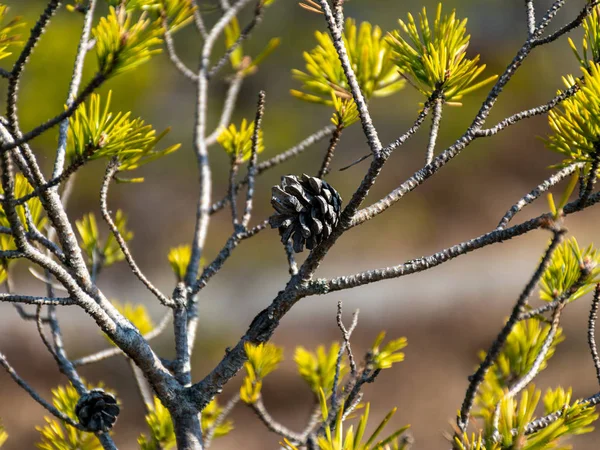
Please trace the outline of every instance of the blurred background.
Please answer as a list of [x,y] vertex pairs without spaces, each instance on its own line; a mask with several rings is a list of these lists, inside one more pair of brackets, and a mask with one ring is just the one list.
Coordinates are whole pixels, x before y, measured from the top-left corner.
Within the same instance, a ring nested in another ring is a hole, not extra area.
[[[286,348],[286,362],[266,380],[263,392],[267,409],[281,422],[298,431],[303,426],[313,403],[310,391],[296,373],[292,355],[296,344],[309,348],[341,339],[335,322],[336,302],[343,299],[347,319],[359,307],[361,316],[352,342],[357,355],[362,355],[383,328],[390,338],[407,336],[406,361],[382,373],[375,384],[365,387],[366,400],[372,402],[371,424],[378,422],[394,405],[399,407],[392,425],[411,424],[417,449],[448,448],[446,437],[461,402],[480,349],[488,348],[537,263],[547,241],[547,233],[540,231],[464,256],[424,273],[325,296],[305,298],[284,318],[273,340]],[[316,276],[331,277],[395,264],[434,252],[491,230],[509,207],[552,173],[548,166],[560,161],[559,155],[546,150],[540,139],[549,132],[546,117],[524,121],[495,137],[478,140],[437,175],[384,214],[343,236],[330,253]],[[183,143],[179,151],[138,171],[145,183],[112,186],[110,208],[126,210],[135,236],[130,246],[141,268],[163,292],[171,292],[175,281],[166,258],[169,248],[191,242],[198,188],[196,163],[192,148],[195,87],[177,72],[163,53],[133,72],[112,79],[102,91],[113,90],[113,109],[130,110],[160,130],[172,126],[168,141]],[[289,90],[300,86],[290,75],[291,68],[305,69],[302,52],[315,47],[314,30],[325,30],[323,17],[301,9],[294,0],[277,0],[244,48],[247,54],[256,54],[272,36],[281,37],[281,46],[244,82],[233,122],[253,118],[258,90],[267,90],[267,105],[263,128],[266,148],[262,160],[282,152],[329,122],[330,109],[291,98]],[[285,255],[276,232],[269,230],[242,244],[200,297],[200,325],[193,363],[195,380],[201,379],[244,332],[256,313],[269,304],[288,277]],[[57,114],[65,99],[82,19],[62,8],[49,27],[25,72],[19,106],[24,131]],[[446,0],[444,9],[456,8],[459,17],[469,17],[470,56],[480,53],[488,75],[501,73],[527,37],[523,1],[487,0]],[[565,39],[535,50],[501,96],[487,124],[492,125],[509,114],[547,102],[563,84],[560,77],[580,71]],[[537,383],[542,388],[573,385],[575,397],[586,397],[599,391],[586,344],[586,330],[589,296],[570,306],[562,317],[566,338]],[[46,397],[65,380],[38,338],[35,324],[22,322],[10,305],[0,304],[0,347],[19,373]],[[90,381],[104,380],[119,396],[124,406],[114,435],[121,449],[137,449],[136,438],[145,428],[142,405],[125,358],[117,357],[80,371]],[[0,415],[9,434],[8,449],[33,448],[45,412],[0,371]],[[384,143],[395,139],[413,123],[422,97],[408,85],[396,95],[371,101],[372,117]],[[352,0],[347,3],[346,16],[380,25],[385,32],[397,28],[397,20],[428,6],[431,18],[436,2],[425,0]],[[412,140],[393,155],[366,201],[370,204],[386,194],[423,165],[428,126],[424,126]],[[359,124],[344,132],[328,181],[347,199],[360,181],[368,165],[367,161],[344,172],[337,171],[368,151]],[[270,215],[270,188],[282,174],[316,173],[328,144],[324,140],[297,158],[259,177],[254,224]],[[109,298],[147,305],[157,323],[165,312],[122,263],[105,270],[98,284]],[[279,438],[268,432],[246,407],[240,406],[233,413],[236,431],[212,444],[217,449],[276,449]],[[105,348],[107,343],[92,321],[76,308],[59,311],[69,355],[74,358]],[[82,169],[68,208],[73,220],[99,208],[99,188],[104,166],[99,160]],[[445,107],[437,150],[447,147],[464,132],[487,93],[483,90],[466,97],[462,108]],[[566,225],[582,246],[599,240],[597,208],[567,218]],[[209,262],[218,252],[231,232],[230,214],[226,211],[212,217],[205,256]],[[192,25],[176,34],[176,45],[183,60],[194,69],[197,65],[200,41]],[[214,200],[225,194],[229,159],[217,145],[209,150],[215,182]],[[52,165],[57,133],[54,129],[32,144],[46,171]],[[43,9],[44,1],[12,0],[4,1],[31,25]],[[227,85],[222,78],[211,83],[209,120],[216,125]],[[32,278],[22,262],[14,278],[18,293],[43,293],[43,284]],[[553,30],[575,17],[585,1],[570,1],[554,22]],[[170,329],[152,343],[162,357],[173,356],[173,341]],[[578,449],[595,449],[600,435],[595,432],[570,442]],[[548,210],[544,198],[518,216],[518,222]],[[220,16],[213,3],[203,3],[207,23],[212,24]],[[237,391],[240,376],[227,385],[221,399],[223,403]],[[97,64],[90,54],[85,75],[92,76]],[[552,2],[536,0],[538,14]],[[248,11],[240,16],[241,27],[251,18]],[[215,56],[225,49],[222,42],[215,47]],[[579,45],[580,30],[571,35]]]

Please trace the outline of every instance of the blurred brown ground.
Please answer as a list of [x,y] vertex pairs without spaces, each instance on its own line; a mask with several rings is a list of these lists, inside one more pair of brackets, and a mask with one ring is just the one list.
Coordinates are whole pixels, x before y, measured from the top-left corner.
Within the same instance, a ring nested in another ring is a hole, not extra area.
[[[458,258],[429,272],[330,295],[303,299],[282,322],[273,340],[286,348],[286,363],[264,383],[265,403],[275,418],[295,429],[301,429],[311,407],[312,396],[295,373],[292,350],[296,344],[311,348],[340,338],[335,323],[336,302],[343,299],[347,318],[356,307],[362,310],[353,342],[356,353],[361,355],[382,328],[391,336],[408,336],[407,360],[382,374],[364,393],[371,403],[373,424],[395,405],[399,408],[392,424],[400,426],[410,422],[418,449],[449,448],[443,436],[459,408],[478,351],[489,346],[537,262],[549,236],[541,231]],[[549,132],[545,117],[525,121],[498,136],[477,141],[437,175],[383,215],[344,236],[328,256],[318,276],[327,277],[395,264],[438,250],[489,231],[512,204],[551,173],[547,167],[560,160],[536,138]],[[191,241],[197,186],[196,165],[190,148],[194,89],[185,83],[162,55],[139,71],[112,81],[117,106],[143,116],[158,128],[172,126],[171,140],[183,143],[183,149],[162,162],[143,169],[145,184],[117,186],[111,191],[111,208],[127,210],[135,237],[131,247],[142,268],[164,292],[171,292],[174,283],[165,257],[170,247]],[[257,90],[266,88],[268,97],[264,127],[267,157],[285,149],[328,122],[328,111],[317,105],[306,105],[290,97],[287,90],[299,87],[289,74],[291,67],[302,68],[301,51],[314,47],[313,29],[324,29],[322,18],[302,11],[292,0],[278,0],[247,47],[255,52],[272,36],[282,36],[282,46],[244,86],[235,120],[252,116]],[[267,306],[286,280],[285,258],[275,232],[268,231],[241,245],[201,297],[201,324],[194,361],[194,376],[197,381],[219,361],[226,346],[234,344],[259,309]],[[27,71],[21,98],[24,130],[55,114],[64,100],[80,20],[62,10],[44,38]],[[473,52],[481,53],[490,73],[500,73],[525,39],[523,2],[448,0],[445,8],[457,7],[459,17],[468,17]],[[545,102],[562,86],[560,77],[578,70],[565,40],[535,51],[502,95],[488,123],[492,124],[510,114]],[[539,387],[573,386],[576,398],[599,391],[586,344],[587,297],[568,307],[563,322],[567,338],[538,380]],[[40,342],[33,324],[23,324],[9,305],[0,305],[0,347],[21,375],[49,399],[49,389],[65,382]],[[118,392],[124,406],[114,437],[121,449],[134,449],[137,435],[145,430],[142,407],[127,364],[121,356],[81,371],[89,381],[103,380]],[[0,373],[0,415],[10,435],[6,449],[30,449],[38,437],[33,427],[43,424],[44,411],[27,397],[4,373]],[[384,142],[394,139],[413,123],[420,99],[409,87],[392,97],[373,101],[373,117]],[[427,127],[393,156],[366,202],[374,202],[423,165]],[[276,449],[278,438],[267,432],[251,412],[241,406],[234,411],[235,431],[214,444],[215,449]],[[354,0],[347,5],[347,16],[380,24],[385,31],[395,28],[396,19],[427,5],[431,12],[434,2],[379,0],[375,3]],[[75,308],[61,311],[68,352],[75,358],[107,346],[90,319]],[[163,313],[122,264],[105,271],[99,285],[110,298],[147,304],[157,322]],[[269,190],[282,173],[314,172],[327,143],[321,143],[296,160],[262,176],[258,185],[255,223],[269,214]],[[480,92],[466,99],[463,108],[445,108],[438,151],[454,141],[468,124],[486,94]],[[84,170],[70,206],[74,219],[98,207],[98,189],[103,165],[97,162]],[[598,240],[599,208],[568,218],[567,225],[583,246]],[[358,125],[343,136],[333,167],[338,169],[365,153],[366,147]],[[229,214],[212,216],[206,259],[220,250],[229,232]],[[329,179],[346,199],[359,182],[366,167],[365,163],[343,173],[334,171]],[[226,157],[215,147],[211,151],[215,181],[215,200],[225,193]],[[191,28],[177,36],[177,45],[189,66],[196,67],[197,39]],[[8,0],[8,4],[33,22],[44,2]],[[49,168],[56,136],[50,133],[35,144],[41,161]],[[16,282],[19,292],[41,292],[42,285],[28,276],[22,264]],[[217,121],[225,84],[215,81],[211,93],[212,121]],[[571,441],[577,450],[597,449],[600,435],[596,432]],[[168,330],[155,344],[161,355],[172,356],[172,339]],[[516,218],[520,221],[547,210],[543,199]],[[583,1],[562,10],[555,26],[574,17]],[[234,394],[238,379],[225,388],[223,401]],[[539,1],[538,11],[551,2]],[[217,16],[206,14],[209,22]]]

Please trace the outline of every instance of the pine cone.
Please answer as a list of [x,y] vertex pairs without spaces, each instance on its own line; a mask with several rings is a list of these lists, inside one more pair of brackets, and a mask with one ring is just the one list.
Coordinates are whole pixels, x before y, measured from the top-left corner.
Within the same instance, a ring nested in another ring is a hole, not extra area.
[[81,396],[76,406],[75,411],[77,417],[79,421],[85,428],[91,432],[106,432],[110,430],[116,421],[120,409],[114,396],[101,389],[94,389]]
[[281,241],[285,244],[291,240],[295,252],[302,252],[305,244],[307,249],[311,250],[329,236],[337,224],[339,219],[341,208],[341,197],[334,188],[321,179],[304,174],[301,178],[291,175],[282,177],[281,184],[273,187],[271,203],[277,212],[269,218],[270,228],[278,228],[281,237]]

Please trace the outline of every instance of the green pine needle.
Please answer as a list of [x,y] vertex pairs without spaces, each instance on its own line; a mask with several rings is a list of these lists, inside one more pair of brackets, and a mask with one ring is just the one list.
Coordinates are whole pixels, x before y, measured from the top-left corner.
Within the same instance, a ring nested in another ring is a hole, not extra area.
[[[354,19],[347,19],[344,30],[344,41],[350,61],[355,72],[361,90],[366,99],[376,96],[382,97],[390,95],[401,89],[405,83],[398,73],[392,61],[391,54],[391,49],[387,41],[383,38],[381,29],[366,22],[361,23],[358,28]],[[306,62],[306,73],[296,69],[292,71],[294,78],[302,82],[302,91],[294,90],[289,91],[294,96],[305,101],[333,106],[331,95],[346,99],[352,98],[350,90],[336,50],[329,34],[316,31],[315,36],[319,45],[309,52],[304,52],[304,58]]]
[[584,249],[580,248],[577,240],[573,237],[560,245],[554,252],[550,263],[543,275],[540,282],[540,298],[545,301],[549,302],[555,300],[560,296],[569,291],[576,282],[580,279],[584,265],[591,270],[584,280],[582,285],[570,296],[569,301],[573,301],[581,297],[592,290],[596,283],[600,282],[600,252],[591,245]]
[[590,13],[585,19],[583,23],[584,35],[582,42],[582,51],[580,53],[572,39],[568,38],[569,44],[580,65],[588,70],[593,63],[600,63],[600,7],[595,6]]
[[72,162],[84,159],[96,159],[117,157],[119,162],[119,171],[133,170],[144,164],[151,162],[177,150],[180,146],[179,143],[162,150],[155,150],[156,146],[169,131],[169,128],[157,135],[156,130],[140,118],[132,119],[130,112],[124,113],[119,112],[115,114],[109,111],[113,92],[109,91],[103,106],[100,95],[92,94],[87,108],[83,103],[70,119],[67,144],[67,154]]
[[593,161],[600,145],[600,64],[592,63],[587,67],[582,67],[583,75],[583,81],[576,80],[571,76],[564,78],[564,84],[570,87],[577,83],[581,86],[579,91],[573,96],[563,101],[560,106],[550,111],[548,118],[550,127],[554,133],[545,142],[549,149],[559,153],[563,156],[563,161],[556,166],[562,167],[577,163],[587,163],[588,167]]
[[131,13],[124,8],[117,8],[111,7],[107,17],[102,17],[92,33],[96,41],[95,48],[100,72],[107,78],[131,70],[148,61],[152,56],[161,52],[160,46],[162,42],[161,36],[164,31],[159,20],[152,21],[143,14],[134,22]]
[[498,76],[492,76],[482,80],[478,80],[486,65],[479,65],[479,54],[472,59],[467,58],[466,54],[471,36],[466,34],[466,19],[459,21],[454,11],[449,15],[442,16],[442,5],[439,3],[432,30],[427,17],[426,7],[419,15],[420,31],[413,17],[409,12],[407,22],[399,20],[401,30],[394,31],[388,35],[387,41],[393,50],[394,61],[404,77],[428,99],[435,92],[440,90],[446,101],[454,105],[465,95],[494,81]]
[[264,343],[257,345],[246,342],[244,347],[248,360],[243,364],[246,371],[246,376],[240,389],[240,397],[242,401],[248,404],[253,404],[258,400],[262,386],[263,379],[270,373],[275,370],[283,359],[283,349],[271,343]]
[[372,356],[371,363],[374,370],[379,370],[391,368],[393,364],[403,361],[405,357],[404,353],[399,351],[407,346],[407,339],[404,337],[390,341],[382,347],[381,346],[387,332],[382,331],[377,337],[375,342],[372,347],[370,352]]
[[[337,359],[340,346],[338,342],[333,342],[328,351],[321,344],[317,347],[316,352],[312,352],[299,345],[295,350],[294,361],[296,361],[298,372],[316,396],[321,389],[327,397],[331,396],[336,368]],[[340,380],[347,372],[347,365],[342,363],[340,371]]]
[[11,51],[8,50],[12,47],[20,45],[22,42],[19,35],[14,34],[14,31],[22,27],[26,24],[22,22],[20,17],[16,17],[4,24],[7,15],[9,10],[8,6],[0,4],[0,60],[11,55]]
[[[88,267],[98,270],[124,260],[125,256],[111,232],[107,238],[105,243],[101,243],[96,219],[94,213],[88,213],[80,220],[76,221],[76,225],[80,238],[80,245],[87,257]],[[115,224],[121,235],[126,242],[130,241],[133,237],[133,233],[127,229],[127,219],[122,210],[117,210],[115,217]]]
[[[253,121],[249,123],[244,118],[240,125],[239,129],[232,123],[220,133],[217,140],[226,153],[238,163],[246,162],[250,159],[252,152],[252,140],[255,125]],[[258,138],[258,145],[257,152],[260,153],[264,150],[263,137],[263,132],[259,129]]]

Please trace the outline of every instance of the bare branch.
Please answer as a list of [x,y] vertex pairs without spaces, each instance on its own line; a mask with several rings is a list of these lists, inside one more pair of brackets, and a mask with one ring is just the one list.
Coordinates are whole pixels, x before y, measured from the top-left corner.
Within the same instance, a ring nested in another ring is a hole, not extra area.
[[324,178],[330,171],[329,167],[333,159],[334,154],[344,128],[343,124],[340,122],[333,131],[329,144],[327,151],[324,158],[320,169],[317,175],[317,178]]
[[216,64],[212,67],[208,73],[208,78],[212,79],[227,62],[231,55],[250,35],[255,26],[257,26],[262,20],[264,9],[264,1],[259,0],[254,9],[254,15],[251,21],[242,29],[238,38],[225,52]]
[[[206,138],[206,127],[208,84],[208,73],[211,55],[215,42],[227,25],[240,10],[250,2],[250,0],[239,0],[219,19],[205,39],[201,56],[196,95],[196,110],[194,132],[194,148],[196,155],[199,173],[200,188],[196,212],[196,222],[192,246],[192,254],[186,272],[185,281],[187,286],[192,286],[198,275],[199,265],[207,235],[210,213],[212,189],[212,178],[208,155],[208,150]],[[191,298],[190,303],[195,303],[195,299]]]
[[[71,106],[77,95],[81,83],[85,58],[88,48],[97,0],[90,0],[87,5],[85,12],[83,28],[78,47],[73,71],[67,96],[66,106]],[[67,139],[67,135],[69,123],[67,118],[60,123],[59,131],[58,146],[52,176],[52,178],[57,178],[63,170],[65,162]]]
[[532,37],[535,32],[536,24],[535,14],[535,10],[533,0],[525,0],[526,13],[527,17],[527,23],[528,37]]
[[338,301],[336,319],[337,324],[343,336],[343,342],[338,352],[333,383],[331,401],[331,407],[332,411],[337,411],[338,407],[338,401],[337,390],[340,377],[342,362],[343,362],[342,357],[345,351],[348,353],[349,362],[351,370],[351,376],[356,378],[357,372],[356,363],[351,348],[350,341],[351,335],[358,323],[358,316],[359,310],[355,311],[351,325],[349,329],[346,329],[343,323],[342,316],[342,301]]
[[522,391],[539,373],[555,338],[559,325],[561,312],[565,305],[564,301],[555,307],[552,319],[551,326],[539,352],[532,364],[528,372],[519,380],[511,386],[509,390],[504,395],[502,400],[497,403],[494,413],[493,420],[493,425],[495,437],[499,439],[499,432],[498,432],[500,416],[501,406],[503,399],[512,398]]
[[204,437],[204,447],[209,448],[212,442],[216,429],[221,425],[222,425],[233,409],[236,406],[240,399],[240,395],[238,391],[227,403],[224,407],[219,415],[215,420],[213,424],[207,431]]
[[206,138],[206,142],[207,146],[213,145],[222,131],[229,125],[239,94],[244,78],[240,74],[236,74],[230,81],[229,87],[225,97],[223,109],[217,126],[213,132]]
[[430,164],[433,160],[435,147],[437,140],[438,133],[442,115],[443,99],[440,95],[439,97],[435,98],[432,116],[432,125],[430,131],[428,144],[426,154],[426,164]]
[[186,306],[185,287],[183,283],[179,283],[177,286],[173,295],[176,305],[173,311],[173,318],[175,337],[176,357],[174,367],[174,371],[177,379],[183,386],[187,386],[191,385],[191,372],[190,351],[188,342],[188,314]]
[[203,39],[206,39],[208,35],[207,30],[202,17],[200,10],[200,0],[193,0],[195,4],[194,15],[194,21],[197,29]]
[[583,191],[580,192],[580,202],[585,203],[593,191],[598,177],[598,172],[600,165],[600,144],[596,144],[594,150],[592,163],[590,165]]
[[472,407],[474,399],[481,384],[487,372],[496,360],[514,326],[515,326],[524,310],[527,301],[549,264],[553,253],[562,240],[566,230],[553,228],[553,238],[536,270],[519,297],[508,320],[488,351],[483,361],[475,373],[470,378],[470,382],[460,412],[457,422],[458,427],[462,432],[466,431],[468,424],[470,411]]
[[254,129],[252,137],[252,143],[251,156],[248,165],[248,185],[246,202],[241,224],[246,229],[251,218],[255,188],[255,183],[257,171],[256,167],[258,158],[259,134],[261,129],[262,121],[265,109],[265,91],[260,91],[258,101],[254,125]]
[[[560,410],[542,417],[531,422],[525,427],[525,435],[529,435],[537,432],[547,427],[561,418],[565,411],[564,408]],[[593,407],[600,404],[600,393],[579,401],[578,403],[584,404],[590,406],[588,407]],[[513,435],[515,435],[520,431],[516,430],[513,430]]]
[[85,430],[81,425],[73,420],[68,416],[60,411],[51,404],[47,402],[31,387],[22,379],[8,362],[4,354],[0,353],[0,364],[17,384],[27,392],[32,398],[49,412],[57,418],[74,427],[80,430]]
[[596,372],[597,379],[600,385],[600,357],[599,357],[595,340],[595,326],[597,319],[598,306],[600,302],[600,282],[596,287],[591,306],[588,323],[588,342],[590,349],[590,351]]
[[154,398],[153,394],[148,385],[148,383],[144,376],[143,372],[135,364],[132,360],[128,358],[128,362],[132,371],[141,398],[144,404],[146,411],[149,412],[153,406],[154,402]]
[[516,214],[520,212],[523,208],[532,203],[536,200],[544,193],[570,175],[573,174],[578,167],[582,167],[582,165],[575,164],[564,168],[545,180],[529,193],[523,197],[507,211],[500,221],[497,227],[498,230],[505,229],[508,224]]
[[341,65],[348,82],[349,87],[357,107],[364,133],[366,137],[372,153],[377,156],[383,148],[377,132],[373,124],[366,102],[359,85],[353,68],[351,63],[343,40],[342,29],[337,25],[327,0],[318,0],[325,17],[334,46],[338,54]]
[[290,430],[286,427],[276,421],[268,412],[265,407],[261,397],[259,397],[257,401],[250,405],[257,416],[269,430],[291,441],[300,442],[302,438],[301,435]]
[[580,84],[575,84],[556,96],[551,100],[545,104],[534,108],[517,113],[504,119],[493,127],[486,129],[479,129],[474,133],[479,137],[486,137],[494,135],[508,127],[515,124],[519,121],[547,113],[565,100],[576,94],[580,88]]
[[[99,362],[117,355],[123,354],[123,351],[117,347],[111,347],[106,349],[73,361],[72,362],[74,366],[81,366]],[[171,313],[166,313],[158,324],[149,332],[143,336],[145,340],[149,341],[159,336],[164,331],[171,320]]]
[[134,274],[159,301],[162,305],[173,308],[175,305],[174,301],[163,294],[151,283],[141,271],[137,265],[124,239],[113,220],[108,209],[107,200],[109,186],[112,179],[118,170],[118,161],[113,159],[108,164],[103,181],[100,193],[100,204],[102,216],[109,227],[115,238],[129,265],[131,270]]
[[13,294],[0,293],[0,302],[19,303],[23,304],[36,305],[45,305],[66,306],[70,306],[78,304],[68,297],[60,298],[53,298],[41,296],[32,296]]
[[566,0],[555,0],[555,1],[542,18],[536,28],[532,36],[534,42],[539,38],[545,29],[552,21],[556,16],[559,11],[564,5],[566,2]]
[[[588,15],[592,12],[593,8],[599,4],[599,2],[595,1],[586,4],[586,5],[575,19],[562,27],[558,30],[550,35],[544,38],[539,37],[542,31],[539,32],[533,41],[533,45],[536,46],[544,45],[552,42],[580,26]],[[564,1],[558,0],[554,5],[564,5]],[[552,8],[549,12],[553,11]]]
[[172,36],[168,28],[166,17],[163,21],[163,26],[165,30],[164,35],[165,46],[170,60],[176,68],[184,77],[193,82],[197,82],[199,76],[186,66],[181,60],[177,54]]

